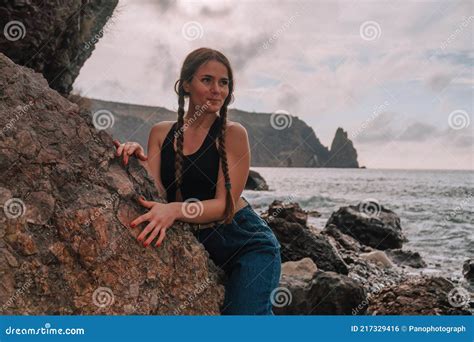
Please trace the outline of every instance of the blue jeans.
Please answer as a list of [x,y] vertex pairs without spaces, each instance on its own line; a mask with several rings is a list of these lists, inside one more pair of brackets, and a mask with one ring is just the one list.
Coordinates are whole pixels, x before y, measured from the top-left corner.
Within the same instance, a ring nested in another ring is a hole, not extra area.
[[281,270],[280,244],[269,226],[253,209],[249,203],[236,212],[231,223],[217,225],[213,227],[202,229],[197,232],[197,238],[205,247],[214,263],[224,270],[227,276],[224,302],[220,313],[224,315],[273,315],[272,308],[272,291],[279,286]]

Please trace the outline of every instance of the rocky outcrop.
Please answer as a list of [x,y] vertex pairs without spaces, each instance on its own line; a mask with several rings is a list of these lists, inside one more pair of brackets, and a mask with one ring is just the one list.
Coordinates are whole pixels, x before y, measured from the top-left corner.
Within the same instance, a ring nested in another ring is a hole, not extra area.
[[206,251],[189,230],[188,224],[176,224],[169,228],[162,246],[145,248],[135,240],[141,229],[129,227],[130,221],[147,211],[134,200],[139,193],[149,200],[160,201],[152,180],[134,158],[125,169],[115,156],[112,138],[102,130],[96,130],[91,121],[90,113],[80,112],[77,106],[50,89],[42,75],[15,64],[0,53],[0,172],[0,202],[4,209],[0,211],[0,298],[1,314],[27,314],[31,315],[78,314],[218,314],[224,293],[219,271],[209,259]]
[[428,267],[426,263],[418,252],[414,252],[406,250],[398,249],[388,249],[384,251],[390,259],[399,266],[408,266],[414,268],[423,268]]
[[334,224],[341,232],[351,236],[366,245],[382,250],[391,248],[396,249],[401,248],[403,243],[407,240],[402,231],[399,217],[395,213],[376,202],[370,201],[362,202],[355,206],[347,206],[339,208],[337,211],[332,213],[326,224],[326,228],[329,224]]
[[[248,133],[251,150],[251,167],[335,167],[327,164],[330,158],[329,149],[322,144],[311,127],[297,117],[291,116],[279,116],[274,114],[249,112],[235,109],[229,109],[228,118],[243,125]],[[146,149],[149,131],[154,123],[166,120],[176,121],[177,113],[161,107],[155,107],[112,102],[93,99],[89,99],[92,112],[105,109],[113,113],[116,122],[107,131],[119,140],[132,139],[140,143]],[[344,162],[350,167],[354,167],[352,162]],[[337,153],[336,157],[343,159],[342,154]],[[130,131],[134,131],[133,137],[130,137]]]
[[95,44],[103,35],[105,25],[111,16],[119,0],[70,0],[58,2],[46,1],[4,1],[0,9],[0,21],[4,30],[4,35],[0,41],[0,51],[18,64],[23,65],[43,74],[52,88],[63,94],[67,94],[71,91],[73,83],[85,61],[91,56]]
[[256,190],[267,191],[270,189],[269,188],[264,178],[257,172],[253,170],[249,170],[249,174],[245,186],[245,190]]
[[336,132],[335,136],[332,142],[329,154],[329,158],[325,164],[325,167],[344,168],[358,168],[359,166],[357,159],[357,152],[354,147],[352,141],[348,137],[347,133],[343,129],[339,127]]
[[[366,299],[366,295],[365,291],[361,285],[349,277],[332,272],[324,272],[318,271],[316,266],[309,257],[296,262],[287,262],[282,265],[282,274],[279,287],[274,294],[274,307],[273,311],[278,315],[350,315],[357,306]],[[364,314],[363,309],[359,314]]]
[[382,289],[371,297],[367,313],[375,315],[468,315],[472,314],[465,308],[469,305],[468,293],[461,288],[457,288],[449,281],[443,278],[437,277],[415,277],[408,278],[403,282],[394,286],[390,286]]
[[281,257],[283,262],[288,261],[297,261],[306,257],[311,258],[318,268],[325,271],[332,271],[343,274],[348,274],[347,267],[335,248],[328,241],[324,235],[315,233],[308,228],[305,224],[307,217],[297,204],[283,205],[281,201],[274,201],[267,212],[262,215],[275,234],[281,245]]

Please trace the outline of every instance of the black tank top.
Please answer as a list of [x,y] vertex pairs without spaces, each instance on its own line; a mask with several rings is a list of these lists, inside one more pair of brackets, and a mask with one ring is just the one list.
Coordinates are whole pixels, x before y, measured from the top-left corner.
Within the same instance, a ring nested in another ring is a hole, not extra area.
[[[193,154],[183,156],[182,178],[181,193],[184,200],[192,198],[203,200],[215,198],[215,193],[219,167],[219,156],[216,144],[216,140],[218,135],[218,130],[220,126],[220,117],[217,117],[208,132],[201,147]],[[167,193],[167,198],[168,202],[176,202],[176,193],[177,189],[175,179],[175,157],[176,153],[173,146],[177,123],[175,122],[164,140],[161,151],[161,163],[160,172],[162,183]]]

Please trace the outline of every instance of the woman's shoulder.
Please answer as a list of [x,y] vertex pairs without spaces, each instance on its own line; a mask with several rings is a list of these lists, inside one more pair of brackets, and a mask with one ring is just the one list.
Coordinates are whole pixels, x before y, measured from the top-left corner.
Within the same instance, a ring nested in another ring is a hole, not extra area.
[[239,135],[241,136],[242,134],[246,135],[248,133],[247,132],[245,128],[241,123],[233,121],[227,120],[226,121],[226,134]]
[[159,146],[161,146],[162,141],[163,141],[169,132],[171,128],[176,121],[162,121],[153,125],[150,132],[150,139],[154,139],[153,140],[158,142]]

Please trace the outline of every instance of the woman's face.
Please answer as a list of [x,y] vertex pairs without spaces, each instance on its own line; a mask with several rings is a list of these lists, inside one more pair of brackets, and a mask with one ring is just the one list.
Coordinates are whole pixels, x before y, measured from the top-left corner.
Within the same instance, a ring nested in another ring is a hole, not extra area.
[[190,93],[190,107],[201,108],[203,112],[211,113],[215,113],[219,111],[229,93],[229,81],[227,67],[223,64],[214,60],[210,60],[199,67],[192,79],[191,82],[184,82],[184,89]]

